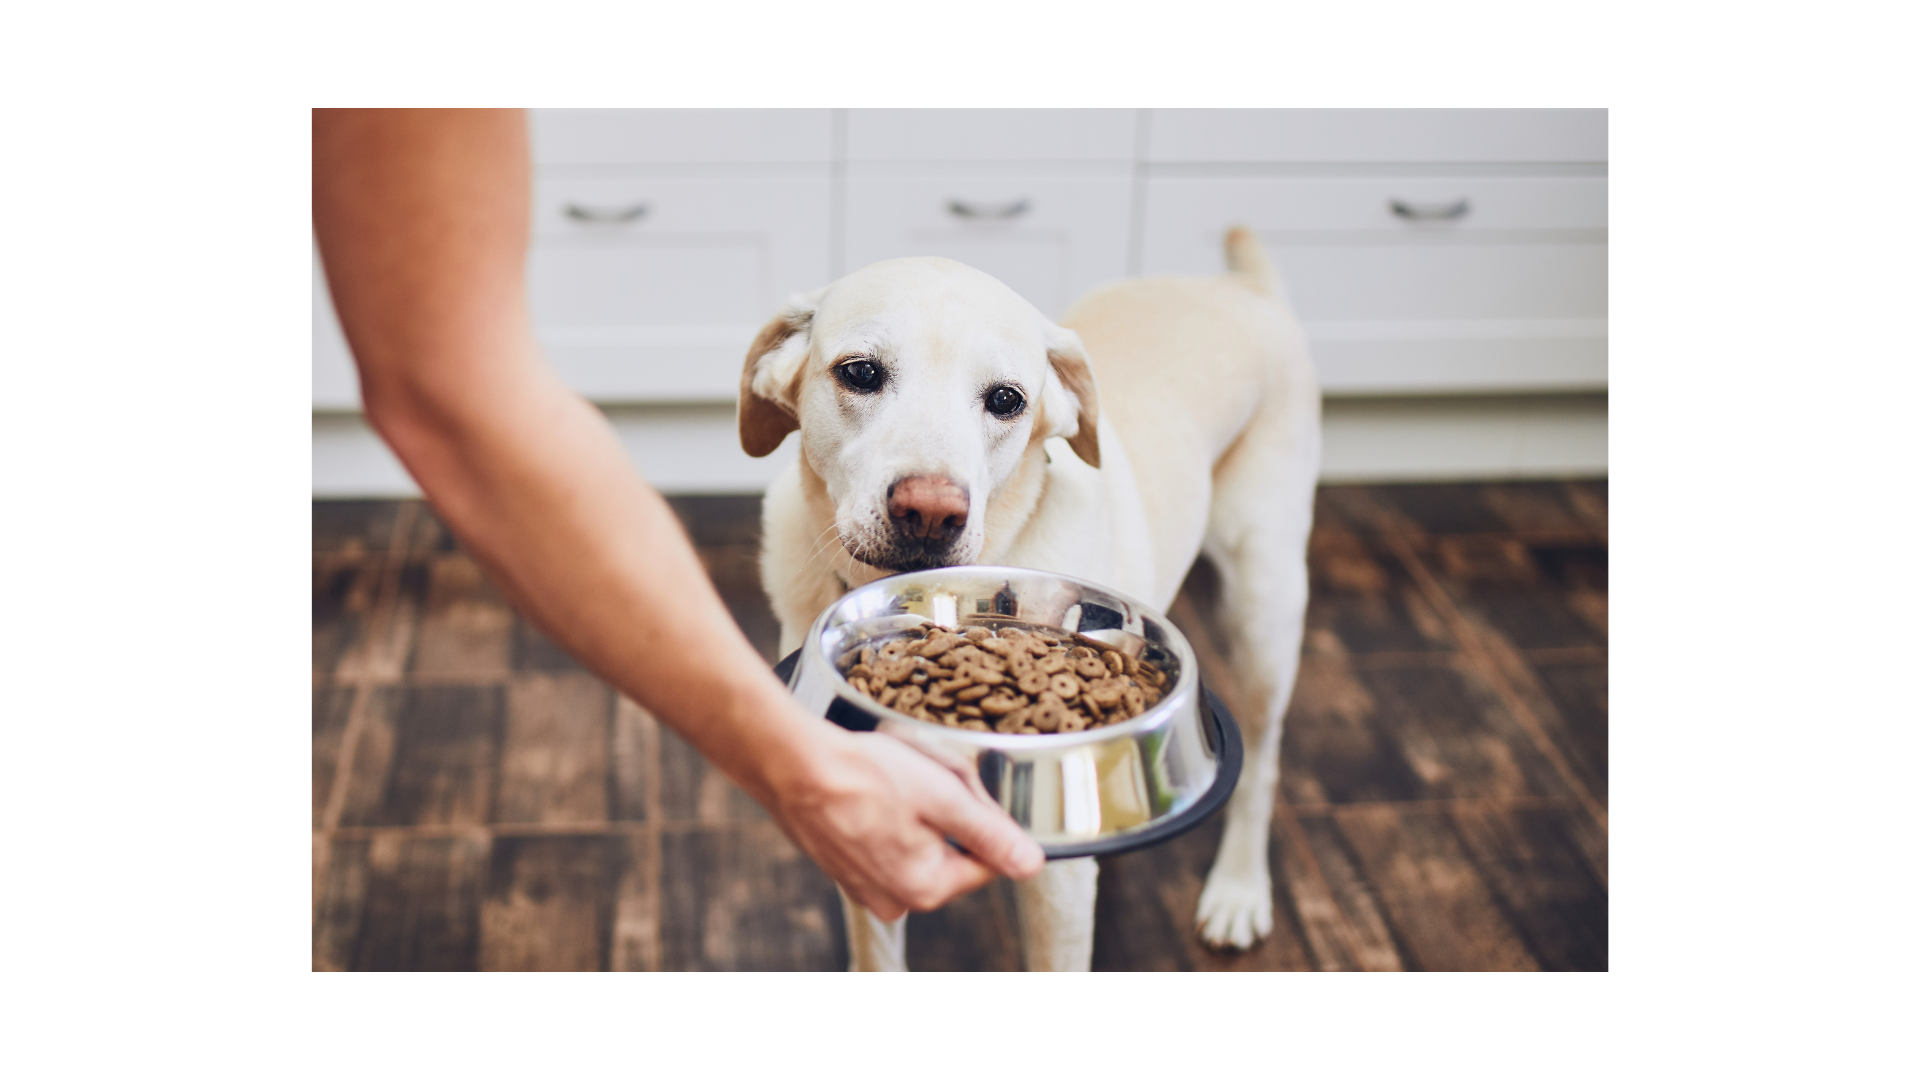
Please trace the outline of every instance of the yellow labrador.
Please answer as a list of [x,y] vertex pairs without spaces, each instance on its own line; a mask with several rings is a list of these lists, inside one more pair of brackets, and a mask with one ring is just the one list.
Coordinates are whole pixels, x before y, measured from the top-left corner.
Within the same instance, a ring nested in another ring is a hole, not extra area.
[[[769,489],[764,505],[763,581],[781,625],[781,653],[797,648],[817,613],[849,588],[898,571],[970,563],[1017,565],[1075,575],[1139,597],[1164,610],[1202,550],[1217,564],[1248,765],[1229,806],[1222,842],[1200,899],[1196,926],[1210,945],[1245,949],[1271,931],[1273,905],[1267,859],[1268,826],[1278,777],[1281,717],[1295,683],[1307,595],[1306,547],[1320,453],[1320,397],[1303,338],[1266,256],[1251,233],[1236,228],[1226,236],[1228,274],[1212,277],[1136,279],[1086,295],[1057,326],[998,280],[949,259],[911,258],[876,263],[791,302],[762,330],[746,357],[739,408],[740,436],[748,454],[765,456],[798,429],[802,454]],[[1024,959],[1032,970],[1085,970],[1090,966],[1096,871],[1092,859],[1060,860],[1017,888]],[[904,919],[884,923],[844,898],[854,970],[904,969]]]

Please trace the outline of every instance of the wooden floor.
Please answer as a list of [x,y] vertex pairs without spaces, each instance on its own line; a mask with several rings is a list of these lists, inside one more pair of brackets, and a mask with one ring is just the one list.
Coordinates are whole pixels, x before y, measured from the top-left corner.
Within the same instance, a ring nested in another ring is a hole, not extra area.
[[[1274,819],[1275,933],[1250,954],[1218,956],[1202,947],[1189,927],[1220,823],[1156,848],[1102,861],[1095,969],[1296,970],[1404,969],[1595,970],[1607,968],[1607,495],[1605,482],[1323,487],[1311,550],[1313,594],[1302,674],[1285,726],[1282,791]],[[314,503],[313,684],[313,962],[315,969],[844,969],[848,956],[834,888],[752,802],[637,706],[617,696],[514,614],[421,502]],[[674,502],[736,619],[771,662],[777,632],[757,581],[758,499],[686,497]],[[910,922],[908,960],[915,969],[1017,969],[1012,891],[1002,882]],[[1172,610],[1212,673],[1225,663],[1206,616],[1216,581],[1203,564]]]

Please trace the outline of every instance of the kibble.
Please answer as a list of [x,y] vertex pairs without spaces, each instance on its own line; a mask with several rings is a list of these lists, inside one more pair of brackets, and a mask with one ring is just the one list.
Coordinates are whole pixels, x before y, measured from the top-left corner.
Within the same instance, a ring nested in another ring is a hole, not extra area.
[[1090,638],[975,626],[962,633],[936,627],[911,629],[906,635],[843,656],[840,664],[850,686],[882,705],[932,723],[973,730],[1023,734],[1066,733],[1104,726],[1137,716],[1161,699],[1169,676],[1157,666]]

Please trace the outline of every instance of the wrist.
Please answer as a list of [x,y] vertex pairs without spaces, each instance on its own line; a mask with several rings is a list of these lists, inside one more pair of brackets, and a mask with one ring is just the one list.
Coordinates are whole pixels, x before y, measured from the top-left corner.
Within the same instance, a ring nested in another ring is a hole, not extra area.
[[834,765],[849,734],[825,719],[805,712],[781,689],[777,696],[758,697],[742,702],[747,721],[757,732],[741,759],[736,781],[755,799],[771,809],[816,805],[826,798],[837,770]]

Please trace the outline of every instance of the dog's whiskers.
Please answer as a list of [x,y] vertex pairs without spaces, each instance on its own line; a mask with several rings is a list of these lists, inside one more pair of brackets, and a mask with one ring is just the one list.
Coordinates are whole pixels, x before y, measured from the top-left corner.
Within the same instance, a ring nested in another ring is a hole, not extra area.
[[[815,539],[809,546],[809,554],[802,567],[810,567],[812,563],[822,555],[827,553],[839,538],[837,522],[829,525]],[[833,534],[830,540],[827,534]]]

